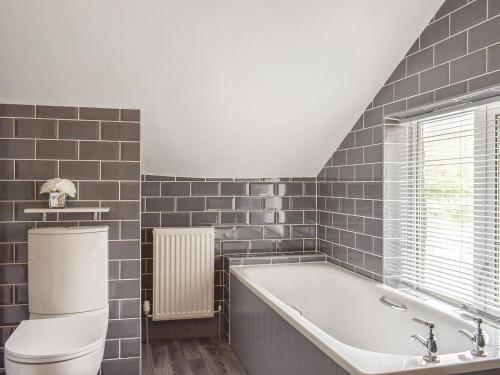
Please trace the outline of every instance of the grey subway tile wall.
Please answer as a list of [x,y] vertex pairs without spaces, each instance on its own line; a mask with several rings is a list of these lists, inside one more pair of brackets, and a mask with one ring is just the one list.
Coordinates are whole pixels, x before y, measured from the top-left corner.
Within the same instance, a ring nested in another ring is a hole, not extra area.
[[474,1],[446,0],[429,24],[410,49],[318,175],[317,199],[318,215],[318,249],[327,255],[331,261],[347,269],[382,282],[384,276],[397,278],[399,249],[401,245],[398,233],[400,214],[398,207],[401,198],[397,194],[401,178],[402,150],[406,141],[406,130],[403,124],[397,124],[390,120],[390,114],[440,101],[500,84],[500,6],[498,0],[478,0]]
[[228,333],[228,308],[223,302],[224,296],[223,257],[229,254],[242,254],[249,257],[265,254],[280,254],[292,252],[305,253],[316,250],[316,178],[243,179],[213,178],[209,179],[146,175],[142,175],[142,298],[152,301],[152,228],[157,227],[184,227],[211,226],[215,228],[215,309],[219,304],[223,307],[224,321],[224,332]]
[[[110,318],[102,374],[140,374],[140,190],[139,151],[140,114],[138,110],[102,109],[32,105],[0,104],[0,316],[1,348],[19,322],[29,318],[27,288],[27,230],[32,227],[67,225],[106,225],[110,226],[109,239],[109,288]],[[24,214],[24,208],[48,207],[48,196],[37,193],[44,180],[54,177],[68,178],[76,183],[77,197],[68,201],[68,207],[110,207],[110,212],[102,215],[101,220],[94,222],[91,214],[73,213],[47,214],[47,222],[42,222],[41,214]],[[135,150],[129,153],[130,146]],[[3,349],[0,357],[3,362]]]

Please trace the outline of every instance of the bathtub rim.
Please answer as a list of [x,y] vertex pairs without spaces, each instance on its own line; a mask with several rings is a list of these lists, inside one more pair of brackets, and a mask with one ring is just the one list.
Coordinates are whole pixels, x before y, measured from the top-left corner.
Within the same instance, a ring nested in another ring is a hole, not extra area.
[[[326,261],[316,261],[318,262],[298,263],[231,265],[229,269],[230,275],[235,277],[287,322],[295,328],[325,354],[353,375],[374,375],[404,373],[405,375],[430,374],[442,374],[465,373],[495,369],[500,369],[500,352],[497,346],[488,345],[488,351],[495,354],[488,357],[472,357],[468,351],[439,355],[441,363],[435,364],[424,363],[421,356],[408,356],[375,352],[357,348],[344,343],[336,339],[290,308],[282,301],[264,288],[251,280],[244,273],[244,269],[291,266],[296,267],[317,265],[319,264],[329,266],[336,272],[341,272],[347,277],[361,278],[366,282],[371,284],[382,292],[386,291],[392,294],[399,294],[407,299],[411,299],[418,303],[424,304],[445,314],[465,320],[456,313],[459,309],[455,306],[439,301],[439,306],[447,306],[447,310],[441,310],[431,303],[416,296],[351,272]],[[360,361],[359,357],[366,357],[363,365],[352,362],[356,360]],[[415,363],[413,367],[402,367],[401,364],[411,362]],[[384,363],[384,367],[369,365],[374,362]],[[460,362],[459,355],[464,356],[468,362]]]

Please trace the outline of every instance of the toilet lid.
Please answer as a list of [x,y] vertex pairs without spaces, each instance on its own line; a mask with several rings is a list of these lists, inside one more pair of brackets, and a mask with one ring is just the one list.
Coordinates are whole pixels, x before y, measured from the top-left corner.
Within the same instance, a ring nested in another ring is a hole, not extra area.
[[107,319],[105,315],[68,317],[42,319],[28,320],[23,321],[9,338],[5,344],[5,354],[15,360],[23,362],[40,362],[59,361],[81,356],[94,350],[96,346],[105,340]]

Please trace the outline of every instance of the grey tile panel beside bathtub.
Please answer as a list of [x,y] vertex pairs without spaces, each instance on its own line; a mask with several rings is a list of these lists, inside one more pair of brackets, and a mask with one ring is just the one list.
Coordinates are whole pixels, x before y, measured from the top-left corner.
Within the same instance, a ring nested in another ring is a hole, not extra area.
[[[139,374],[140,364],[140,187],[139,154],[128,151],[131,146],[138,152],[140,144],[138,136],[140,116],[139,110],[101,109],[51,106],[0,104],[0,316],[1,348],[19,321],[28,318],[27,273],[27,229],[35,227],[65,225],[106,225],[110,227],[109,238],[109,294],[110,318],[102,374]],[[47,222],[41,222],[41,214],[24,214],[24,208],[47,207],[47,196],[38,194],[41,185],[46,179],[54,177],[67,178],[75,182],[78,193],[77,197],[68,201],[68,207],[111,207],[110,213],[102,215],[101,221],[94,222],[91,214],[47,214]],[[3,349],[0,358],[3,363]]]
[[[223,257],[229,254],[241,254],[245,256],[261,255],[265,253],[280,254],[291,252],[299,254],[316,250],[316,178],[281,178],[267,179],[195,178],[147,175],[142,175],[142,242],[142,298],[152,301],[152,227],[186,227],[211,226],[215,228],[215,310],[219,304],[225,309],[224,292]],[[229,326],[226,318],[224,326]]]
[[297,263],[322,262],[326,262],[326,255],[315,251],[308,252],[301,253],[291,252],[286,252],[278,254],[272,253],[265,253],[257,255],[240,254],[228,255],[224,257],[224,272],[228,274],[230,266],[241,265],[255,265],[274,264]]
[[423,106],[500,84],[500,14],[497,0],[480,0],[472,1],[446,0],[434,17],[406,54],[317,176],[318,184],[317,190],[318,224],[317,232],[318,250],[326,254],[334,262],[342,267],[379,281],[385,276],[397,277],[397,249],[401,247],[397,233],[400,211],[394,209],[399,199],[394,193],[401,181],[398,172],[401,162],[400,147],[404,142],[404,125],[397,125],[385,116]]
[[326,375],[347,375],[347,372],[319,349],[310,341],[268,306],[247,288],[235,277],[231,275],[231,316],[230,320],[231,330],[230,344],[232,349],[249,374],[278,374],[301,375],[305,374]]

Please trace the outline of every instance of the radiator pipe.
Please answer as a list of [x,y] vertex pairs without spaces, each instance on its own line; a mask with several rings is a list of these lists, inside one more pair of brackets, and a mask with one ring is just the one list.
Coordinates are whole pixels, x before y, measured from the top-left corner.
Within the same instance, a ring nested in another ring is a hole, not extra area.
[[[146,344],[149,344],[149,320],[152,316],[150,312],[151,310],[151,304],[149,300],[145,300],[143,304],[143,311],[145,318]],[[214,314],[218,314],[218,340],[220,343],[221,339],[221,329],[222,309],[222,305],[223,304],[219,303],[217,308],[218,309],[214,311]]]
[[145,300],[143,304],[143,311],[145,316],[145,320],[146,340],[146,344],[149,344],[149,323],[148,325],[149,319],[153,316],[150,314],[151,308],[151,304],[149,300]]
[[213,313],[217,313],[218,315],[218,340],[220,343],[221,339],[221,325],[222,309],[222,305],[219,303],[217,310]]

